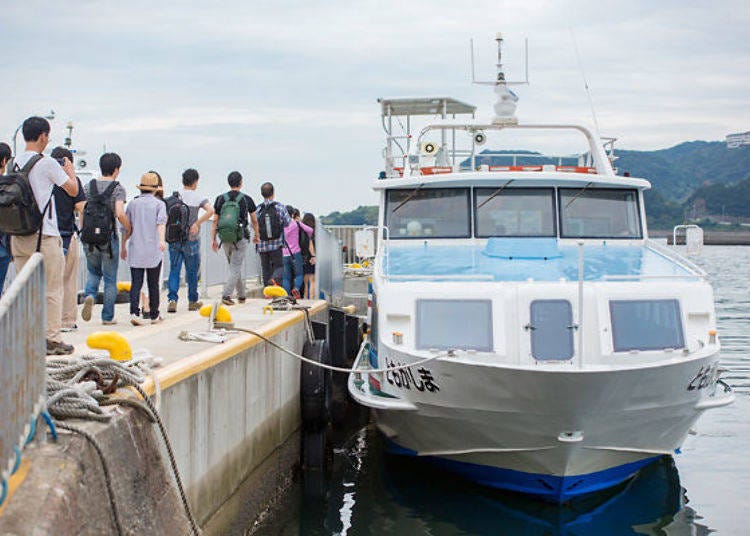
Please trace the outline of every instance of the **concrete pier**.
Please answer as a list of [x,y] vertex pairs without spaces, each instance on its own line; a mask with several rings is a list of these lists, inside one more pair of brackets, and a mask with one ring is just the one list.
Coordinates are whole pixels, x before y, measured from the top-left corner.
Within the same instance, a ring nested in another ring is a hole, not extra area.
[[[127,304],[116,306],[117,326],[102,326],[98,319],[99,305],[95,307],[91,323],[78,322],[81,329],[66,339],[76,345],[77,353],[86,353],[85,337],[92,331],[117,330],[128,338],[135,352],[142,347],[165,361],[155,372],[162,391],[160,409],[195,516],[206,534],[241,534],[289,477],[299,458],[300,407],[299,394],[300,363],[249,333],[232,335],[225,344],[180,341],[177,335],[182,331],[198,332],[208,330],[207,319],[187,310],[183,302],[177,315],[167,315],[163,324],[134,327],[128,323]],[[0,534],[106,534],[114,532],[102,471],[93,449],[78,436],[62,434],[58,443],[35,443],[24,449],[24,468],[12,482],[11,493],[0,511]],[[155,427],[139,411],[112,407],[113,419],[105,424],[70,420],[97,438],[111,467],[115,497],[126,534],[189,534],[189,527],[169,468],[166,452]],[[262,313],[267,300],[252,299],[230,308],[235,325],[255,330],[299,354],[307,337],[302,311]],[[304,301],[314,319],[326,321],[326,302]],[[143,388],[154,394],[155,385],[149,379]]]

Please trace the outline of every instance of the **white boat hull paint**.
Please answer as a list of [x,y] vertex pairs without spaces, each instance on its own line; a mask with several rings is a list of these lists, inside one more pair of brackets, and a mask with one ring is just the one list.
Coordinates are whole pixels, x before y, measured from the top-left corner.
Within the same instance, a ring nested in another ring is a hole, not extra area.
[[[617,484],[632,475],[645,463],[661,455],[669,455],[678,449],[703,410],[699,405],[713,396],[719,351],[698,356],[678,356],[664,363],[626,369],[588,370],[542,365],[537,369],[481,365],[467,361],[467,354],[436,360],[414,370],[376,375],[383,393],[414,404],[414,411],[375,410],[378,427],[392,443],[396,452],[448,461],[446,468],[460,472],[483,484],[533,493],[555,500],[564,500],[575,493],[560,480],[551,486],[557,488],[547,493],[492,472],[492,468],[541,476],[568,478],[605,472],[593,486],[581,486],[581,493]],[[418,359],[388,347],[388,362],[409,363]],[[437,390],[429,391],[419,371],[422,367],[429,371]],[[467,475],[462,464],[470,464],[472,475]],[[625,470],[607,474],[609,470],[624,466]],[[481,473],[492,475],[482,481]]]

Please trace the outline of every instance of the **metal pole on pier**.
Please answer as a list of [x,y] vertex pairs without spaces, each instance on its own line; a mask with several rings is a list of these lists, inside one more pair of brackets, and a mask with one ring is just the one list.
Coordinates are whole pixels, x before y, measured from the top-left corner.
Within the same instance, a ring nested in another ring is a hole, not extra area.
[[579,368],[583,368],[583,318],[584,296],[584,289],[583,285],[584,281],[584,243],[582,240],[578,242],[578,318],[577,327],[579,360]]

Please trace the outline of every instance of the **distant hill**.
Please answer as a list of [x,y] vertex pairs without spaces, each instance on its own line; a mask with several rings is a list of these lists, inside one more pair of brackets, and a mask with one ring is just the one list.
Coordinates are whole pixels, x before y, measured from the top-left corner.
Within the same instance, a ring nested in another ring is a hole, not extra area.
[[[682,143],[673,147],[651,151],[616,150],[617,159],[615,163],[619,173],[629,172],[632,176],[645,178],[651,182],[653,188],[644,195],[647,210],[649,227],[656,229],[670,229],[675,225],[683,222],[687,216],[695,219],[708,217],[715,221],[719,216],[723,219],[750,218],[750,146],[728,149],[724,142],[691,141]],[[324,223],[346,225],[377,224],[377,207],[361,206],[350,212],[335,212],[322,218]],[[522,150],[501,151],[501,153],[524,155],[516,159],[516,165],[557,164],[550,159],[535,158],[530,155],[540,154]],[[511,165],[513,160],[508,156],[484,154],[492,150],[487,149],[476,156],[476,165]],[[564,159],[562,165],[576,165],[575,159]],[[466,160],[459,165],[467,168],[470,161]]]

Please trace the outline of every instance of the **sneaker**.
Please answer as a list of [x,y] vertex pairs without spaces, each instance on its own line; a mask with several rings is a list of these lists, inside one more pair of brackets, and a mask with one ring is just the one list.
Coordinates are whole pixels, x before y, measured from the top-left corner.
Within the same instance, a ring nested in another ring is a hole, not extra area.
[[130,323],[134,326],[142,326],[144,323],[143,319],[137,315],[132,314],[130,318]]
[[46,349],[47,355],[69,355],[73,353],[74,349],[73,345],[68,345],[61,341],[56,341],[46,340]]
[[108,326],[111,325],[115,325],[117,324],[117,320],[113,319],[111,320],[104,320],[102,321],[102,325]]
[[298,289],[294,288],[293,288],[291,292],[292,297],[294,300],[298,300],[301,299],[300,296]]
[[188,310],[191,311],[196,311],[200,309],[202,307],[203,303],[201,301],[197,301],[195,302],[189,302]]
[[81,312],[81,316],[84,321],[90,321],[92,315],[92,311],[95,301],[93,296],[87,296],[84,301],[83,307]]
[[151,325],[158,324],[164,321],[164,318],[160,315],[156,318],[151,319]]
[[72,324],[74,325],[62,327],[60,330],[62,332],[72,332],[77,330],[78,328],[77,324]]
[[235,304],[234,300],[229,296],[226,296],[222,297],[222,302],[224,305],[231,306]]
[[170,300],[168,304],[167,312],[170,313],[176,313],[177,311],[177,302],[174,300]]
[[246,301],[246,297],[239,297],[237,301],[241,304],[244,304]]

